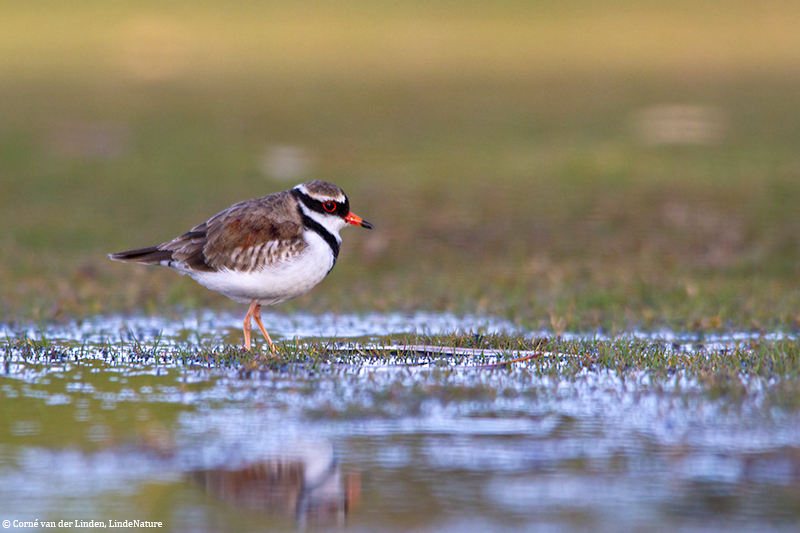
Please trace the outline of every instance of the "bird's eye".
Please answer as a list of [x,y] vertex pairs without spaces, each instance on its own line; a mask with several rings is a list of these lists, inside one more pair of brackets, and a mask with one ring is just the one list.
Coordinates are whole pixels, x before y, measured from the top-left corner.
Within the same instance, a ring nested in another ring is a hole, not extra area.
[[332,201],[327,201],[322,204],[325,211],[333,213],[336,209],[336,203]]

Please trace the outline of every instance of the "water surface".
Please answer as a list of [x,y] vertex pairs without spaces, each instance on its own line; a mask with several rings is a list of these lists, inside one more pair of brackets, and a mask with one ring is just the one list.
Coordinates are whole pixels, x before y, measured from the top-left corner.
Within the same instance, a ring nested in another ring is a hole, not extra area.
[[[263,531],[340,528],[358,531],[796,531],[800,523],[800,415],[794,406],[771,401],[780,382],[748,377],[738,399],[709,396],[695,381],[678,373],[658,382],[645,372],[586,371],[564,380],[519,364],[510,370],[482,370],[465,366],[296,365],[244,375],[236,370],[165,361],[145,363],[135,357],[136,349],[220,341],[236,334],[239,316],[200,313],[178,320],[141,317],[105,317],[59,326],[5,325],[0,336],[45,338],[58,347],[49,360],[25,358],[20,348],[5,348],[0,373],[0,520],[160,521],[167,531]],[[512,323],[497,319],[424,314],[351,316],[265,315],[279,337],[300,339],[321,334],[342,339],[398,332],[519,331]],[[725,348],[752,337],[744,332],[702,339],[667,332],[635,333],[683,350]],[[120,349],[113,361],[101,352],[109,343]]]

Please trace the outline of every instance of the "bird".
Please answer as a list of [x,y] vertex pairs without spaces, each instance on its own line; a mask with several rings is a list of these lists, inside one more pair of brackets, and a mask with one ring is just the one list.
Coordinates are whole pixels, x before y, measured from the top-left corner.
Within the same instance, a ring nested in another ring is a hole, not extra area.
[[219,292],[237,302],[250,304],[243,323],[244,347],[250,351],[252,319],[256,322],[272,353],[278,352],[261,319],[260,306],[274,305],[305,294],[325,278],[335,265],[341,244],[340,230],[351,224],[372,230],[374,226],[349,210],[349,200],[341,188],[325,181],[308,181],[291,189],[236,203],[176,238],[155,246],[109,254],[111,260],[150,265],[163,265],[188,275],[206,288]]

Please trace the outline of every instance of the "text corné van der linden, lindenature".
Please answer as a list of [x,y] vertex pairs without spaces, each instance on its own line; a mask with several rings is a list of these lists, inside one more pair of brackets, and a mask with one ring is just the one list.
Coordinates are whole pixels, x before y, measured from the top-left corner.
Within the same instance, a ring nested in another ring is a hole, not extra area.
[[81,528],[112,528],[116,527],[127,528],[159,528],[163,527],[163,523],[159,521],[135,520],[116,520],[110,519],[106,521],[90,520],[71,520],[73,521],[61,520],[59,522],[51,521],[36,521],[32,522],[14,521],[14,527],[55,527],[68,528],[72,527]]

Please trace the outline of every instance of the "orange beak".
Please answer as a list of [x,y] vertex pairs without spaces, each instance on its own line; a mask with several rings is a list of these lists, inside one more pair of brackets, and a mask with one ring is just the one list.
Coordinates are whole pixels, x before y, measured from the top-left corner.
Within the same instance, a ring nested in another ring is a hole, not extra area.
[[352,212],[350,212],[344,219],[348,224],[360,226],[369,229],[374,229],[374,226],[368,222],[363,220],[362,218]]

